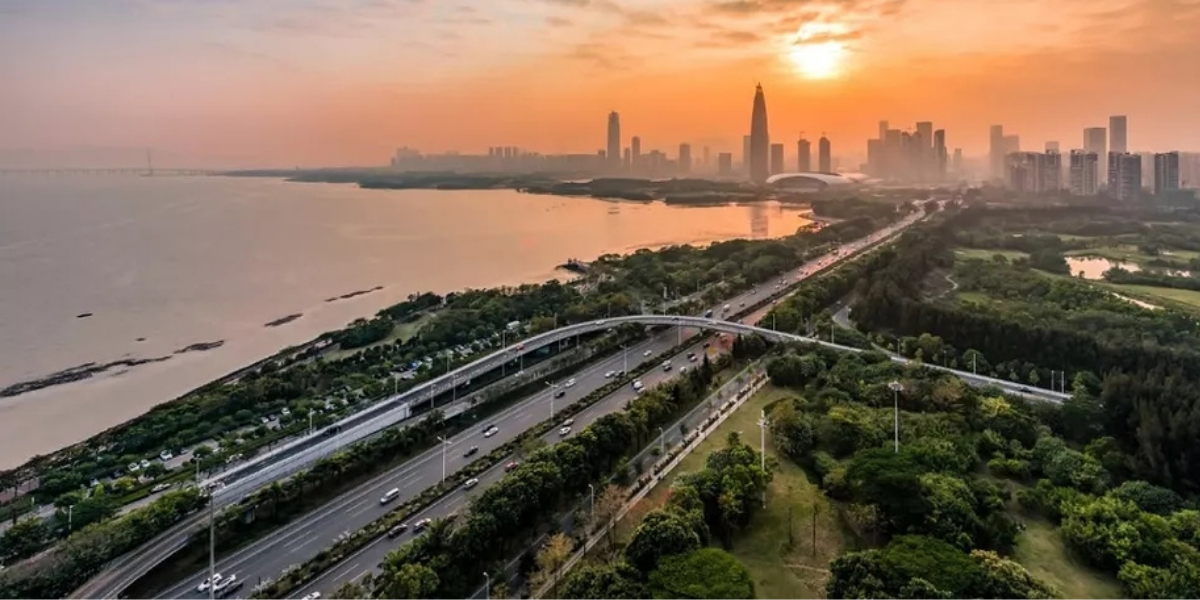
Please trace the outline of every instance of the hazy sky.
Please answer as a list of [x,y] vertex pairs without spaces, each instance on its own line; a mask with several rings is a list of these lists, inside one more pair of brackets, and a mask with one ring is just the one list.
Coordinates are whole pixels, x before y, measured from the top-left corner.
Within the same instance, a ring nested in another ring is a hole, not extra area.
[[973,154],[985,150],[988,124],[1003,123],[1030,150],[1053,138],[1067,148],[1080,146],[1084,126],[1106,126],[1109,114],[1128,114],[1132,149],[1200,149],[1200,0],[0,0],[0,148],[0,162],[29,154],[10,149],[38,149],[41,157],[73,147],[156,147],[158,155],[200,166],[382,164],[397,146],[478,152],[490,145],[512,145],[547,152],[593,152],[603,146],[607,111],[621,112],[624,136],[641,135],[644,149],[660,148],[673,155],[680,141],[740,152],[740,136],[748,130],[754,83],[761,81],[766,90],[773,140],[793,144],[802,129],[812,138],[828,130],[836,155],[861,155],[880,118],[905,127],[924,119],[947,129],[947,144]]

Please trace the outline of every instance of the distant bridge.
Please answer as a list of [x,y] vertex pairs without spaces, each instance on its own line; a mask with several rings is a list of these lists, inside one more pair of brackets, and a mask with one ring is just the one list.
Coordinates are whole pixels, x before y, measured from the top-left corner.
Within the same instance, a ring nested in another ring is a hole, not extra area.
[[201,169],[188,169],[180,168],[174,169],[118,168],[43,168],[41,169],[0,169],[0,176],[73,176],[78,175],[101,176],[169,176],[173,177],[184,176],[206,176],[219,174],[220,171]]

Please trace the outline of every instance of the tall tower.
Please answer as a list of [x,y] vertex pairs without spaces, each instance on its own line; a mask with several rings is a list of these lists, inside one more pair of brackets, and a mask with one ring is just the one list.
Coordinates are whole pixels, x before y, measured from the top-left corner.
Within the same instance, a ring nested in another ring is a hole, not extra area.
[[1128,151],[1127,146],[1127,117],[1122,115],[1110,116],[1109,121],[1109,152],[1123,153]]
[[801,137],[798,142],[797,147],[797,166],[798,172],[805,173],[811,172],[812,168],[811,159],[811,142]]
[[818,172],[828,173],[832,171],[831,162],[831,143],[829,139],[823,135],[818,141]]
[[631,138],[631,170],[636,171],[640,171],[642,166],[641,141],[639,136],[635,136]]
[[609,170],[616,171],[620,170],[621,164],[621,147],[620,124],[619,114],[614,111],[608,115],[607,136],[607,149],[606,154]]
[[764,93],[761,84],[757,84],[754,97],[750,133],[750,177],[753,182],[762,183],[769,178],[769,159],[770,145],[768,129],[767,112]]

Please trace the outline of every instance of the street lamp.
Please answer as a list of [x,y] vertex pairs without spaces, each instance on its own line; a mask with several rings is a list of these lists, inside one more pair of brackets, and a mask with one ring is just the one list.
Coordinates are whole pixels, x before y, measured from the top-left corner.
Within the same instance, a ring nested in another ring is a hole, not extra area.
[[209,489],[209,584],[208,588],[209,594],[209,600],[214,600],[215,596],[215,493],[215,489]]
[[485,577],[486,582],[485,585],[485,600],[490,600],[490,596],[491,578],[489,572],[484,572],[483,574]]
[[898,381],[894,380],[888,384],[888,388],[893,391],[894,403],[894,450],[897,454],[899,450],[899,423],[898,400],[898,395],[904,389],[902,384]]
[[665,432],[662,426],[658,427],[660,434],[660,454],[665,456]]
[[556,384],[549,382],[544,382],[547,386],[551,388],[552,392],[550,398],[550,419],[553,420],[555,412],[554,403],[557,386]]
[[442,446],[442,468],[441,483],[444,483],[446,475],[446,447],[451,444],[450,440],[439,435],[437,439],[438,439]]
[[73,526],[73,509],[74,505],[70,505],[68,508],[68,531],[69,533],[73,530],[72,524]]
[[622,344],[621,347],[623,354],[623,368],[622,373],[627,375],[628,371],[628,357],[627,346],[624,344]]
[[591,514],[594,520],[595,496],[594,484],[589,484],[590,500],[590,505],[589,514]]
[[[764,409],[760,413],[760,418],[758,422],[760,429],[760,467],[765,475],[766,471],[765,466],[765,434],[768,423]],[[766,491],[764,487],[762,495],[762,502],[764,509],[766,502]]]
[[308,426],[309,431],[309,435],[313,435],[313,427],[314,411],[309,409],[308,415],[309,427]]

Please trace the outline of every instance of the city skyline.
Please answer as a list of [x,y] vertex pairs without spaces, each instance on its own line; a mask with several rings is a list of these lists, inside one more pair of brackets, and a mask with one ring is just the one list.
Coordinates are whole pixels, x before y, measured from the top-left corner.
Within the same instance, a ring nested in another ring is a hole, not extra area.
[[652,147],[671,148],[683,141],[737,154],[745,123],[744,90],[760,80],[772,95],[772,134],[788,139],[818,123],[841,153],[870,138],[879,117],[906,124],[931,119],[953,134],[952,146],[973,157],[988,153],[987,126],[996,123],[1049,140],[1072,140],[1084,126],[1104,126],[1109,115],[1130,118],[1129,150],[1200,150],[1200,119],[1193,110],[1200,83],[1188,75],[1200,69],[1200,42],[1186,35],[1200,24],[1200,7],[1188,0],[1063,1],[1048,21],[1040,1],[1016,0],[999,7],[977,1],[893,0],[818,2],[687,0],[502,0],[485,5],[424,0],[385,0],[237,3],[232,1],[116,0],[109,2],[9,0],[0,11],[0,53],[22,59],[5,64],[6,80],[21,82],[0,95],[7,147],[45,149],[85,146],[159,148],[195,163],[239,166],[368,164],[402,144],[432,152],[473,151],[511,143],[547,153],[590,152],[605,132],[594,115],[613,110]]

